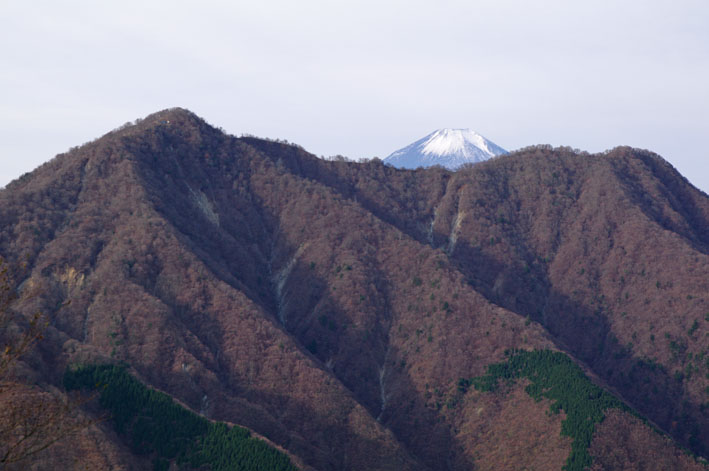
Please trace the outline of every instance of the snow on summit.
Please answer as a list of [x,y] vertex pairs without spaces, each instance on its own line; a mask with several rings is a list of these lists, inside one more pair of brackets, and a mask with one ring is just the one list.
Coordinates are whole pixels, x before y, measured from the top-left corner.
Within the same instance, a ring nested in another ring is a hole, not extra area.
[[440,165],[453,170],[466,163],[474,163],[483,161],[495,156],[507,153],[504,149],[498,146],[481,135],[469,129],[439,129],[408,146],[394,152],[383,161],[399,168],[410,168],[427,167],[435,165]]

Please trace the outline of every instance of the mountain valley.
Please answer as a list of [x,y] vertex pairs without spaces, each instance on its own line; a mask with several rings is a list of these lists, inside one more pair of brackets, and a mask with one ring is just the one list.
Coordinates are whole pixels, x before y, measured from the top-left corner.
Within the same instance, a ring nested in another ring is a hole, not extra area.
[[[622,147],[597,155],[543,145],[523,149],[452,172],[440,166],[403,171],[377,159],[362,163],[321,160],[295,145],[250,137],[231,137],[188,111],[177,108],[159,112],[59,156],[0,190],[0,255],[10,268],[17,327],[39,311],[49,320],[41,342],[15,366],[14,387],[68,394],[62,387],[63,372],[78,365],[124,365],[133,376],[204,418],[245,427],[288,454],[295,466],[306,470],[635,469],[706,469],[709,452],[709,199],[660,157],[648,151]],[[107,419],[77,433],[76,446],[58,444],[33,457],[22,469],[45,469],[54,461],[80,470],[82,462],[113,469],[153,469],[155,455],[136,452]],[[575,384],[584,394],[571,399],[549,395],[560,384]],[[585,439],[568,425],[578,411],[588,411]],[[82,417],[99,418],[100,406],[90,403],[79,410]],[[527,363],[515,370],[515,359],[527,355]]]

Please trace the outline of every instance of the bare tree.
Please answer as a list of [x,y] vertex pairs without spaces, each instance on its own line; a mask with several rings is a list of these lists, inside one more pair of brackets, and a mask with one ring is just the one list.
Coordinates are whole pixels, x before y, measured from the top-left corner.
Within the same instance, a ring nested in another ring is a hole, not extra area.
[[65,395],[25,383],[14,378],[13,370],[19,359],[31,350],[41,338],[47,323],[39,312],[34,314],[31,319],[16,318],[11,309],[12,300],[16,299],[8,265],[0,257],[0,469],[29,458],[75,432],[89,426],[92,422],[78,417],[78,408],[85,401],[69,398]]

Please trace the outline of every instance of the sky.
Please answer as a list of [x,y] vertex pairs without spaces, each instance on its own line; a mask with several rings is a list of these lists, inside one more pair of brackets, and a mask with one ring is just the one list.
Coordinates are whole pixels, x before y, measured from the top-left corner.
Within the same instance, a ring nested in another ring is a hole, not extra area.
[[596,153],[622,144],[652,150],[669,161],[696,186],[709,194],[709,3],[705,0],[599,0],[575,3],[567,0],[357,1],[323,0],[140,1],[0,0],[0,187],[69,148],[94,139],[125,123],[169,107],[184,107],[231,134],[286,139],[319,156],[343,155],[353,159],[383,157],[439,128],[472,128],[509,151],[533,144],[565,145]]

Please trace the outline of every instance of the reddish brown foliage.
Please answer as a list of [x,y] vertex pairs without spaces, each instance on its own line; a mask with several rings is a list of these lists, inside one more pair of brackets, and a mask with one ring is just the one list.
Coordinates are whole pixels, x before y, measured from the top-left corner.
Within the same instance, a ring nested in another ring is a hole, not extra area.
[[[603,155],[581,155],[567,149],[532,148],[454,173],[439,169],[403,171],[375,163],[324,162],[295,146],[252,138],[230,138],[182,109],[157,114],[60,157],[0,192],[0,254],[10,257],[28,256],[31,272],[24,288],[43,293],[37,300],[20,299],[16,309],[27,313],[39,308],[51,316],[50,340],[35,367],[50,381],[70,361],[126,360],[141,378],[209,416],[249,426],[318,469],[468,469],[476,461],[492,468],[498,463],[542,467],[557,462],[564,447],[556,419],[541,420],[546,406],[530,404],[515,394],[499,398],[498,412],[481,421],[468,405],[452,401],[458,379],[480,374],[508,348],[561,348],[579,359],[600,380],[682,442],[702,451],[708,448],[709,427],[701,406],[706,400],[709,225],[709,199],[686,183],[671,167],[648,152],[622,148]],[[480,443],[469,440],[473,430],[486,441],[509,433],[515,412],[531,418],[542,437],[557,437],[555,443]]]

